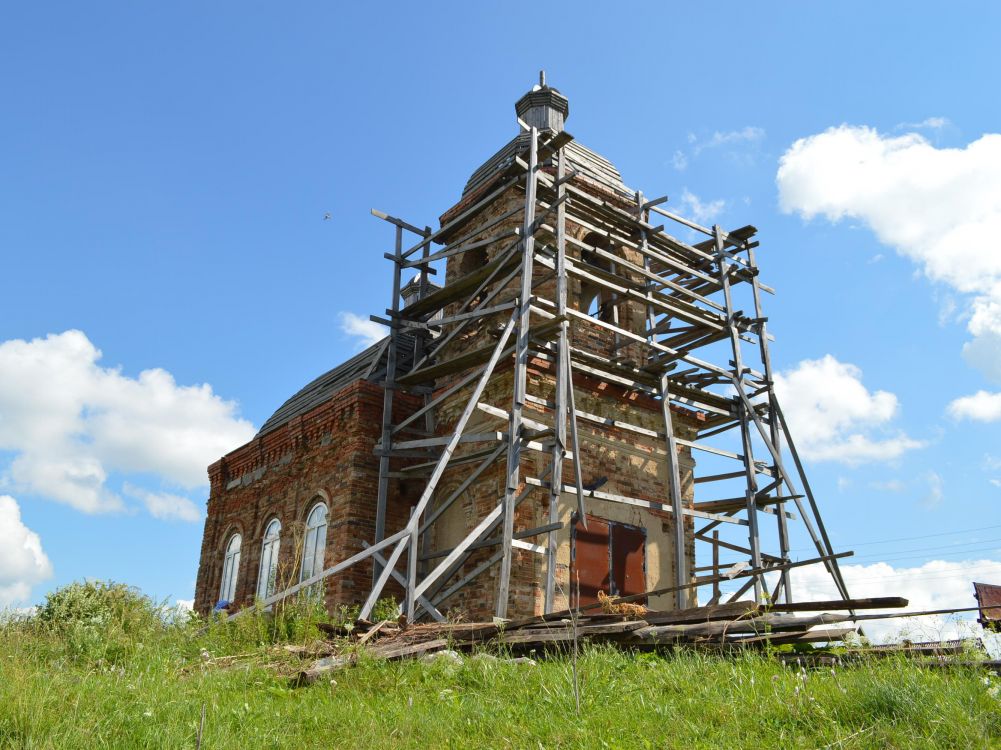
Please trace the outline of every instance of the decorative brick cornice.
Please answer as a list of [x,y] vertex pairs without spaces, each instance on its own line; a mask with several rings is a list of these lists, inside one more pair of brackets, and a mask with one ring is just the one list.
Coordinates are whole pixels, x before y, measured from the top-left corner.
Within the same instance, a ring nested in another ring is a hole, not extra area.
[[380,409],[383,390],[378,384],[363,380],[357,380],[345,386],[334,394],[326,401],[306,413],[296,416],[280,427],[254,439],[229,453],[208,467],[210,482],[210,496],[215,496],[223,491],[230,480],[279,461],[284,455],[295,452],[320,440],[324,434],[330,432],[336,419],[347,410],[365,402]]

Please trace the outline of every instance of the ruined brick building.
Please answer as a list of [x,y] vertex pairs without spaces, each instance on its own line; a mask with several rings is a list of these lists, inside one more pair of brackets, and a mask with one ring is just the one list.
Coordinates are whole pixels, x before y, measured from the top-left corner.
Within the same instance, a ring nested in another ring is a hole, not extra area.
[[[715,238],[699,246],[678,241],[649,222],[656,205],[627,187],[613,163],[578,143],[563,129],[570,110],[567,98],[543,81],[515,103],[520,133],[473,172],[455,205],[443,213],[434,232],[373,211],[395,226],[394,275],[388,337],[303,387],[266,421],[254,439],[213,463],[194,606],[203,613],[223,599],[240,606],[305,583],[322,590],[328,606],[371,602],[379,595],[394,594],[413,618],[457,610],[472,618],[537,614],[594,600],[599,591],[620,595],[651,593],[650,605],[663,609],[691,604],[698,520],[751,535],[726,549],[746,550],[753,566],[787,559],[785,496],[775,487],[758,488],[758,476],[779,477],[779,462],[754,461],[749,444],[739,457],[744,469],[717,477],[749,482],[755,492],[704,504],[694,503],[694,448],[701,434],[754,429],[741,400],[709,387],[758,375],[741,364],[738,339],[764,338],[763,324],[731,311],[730,286],[758,281],[735,256],[752,248],[753,227],[727,234],[714,227]],[[730,372],[694,359],[692,349],[729,339],[737,349]],[[757,520],[762,511],[779,518],[780,555],[761,552]],[[725,306],[708,298],[725,292]]]

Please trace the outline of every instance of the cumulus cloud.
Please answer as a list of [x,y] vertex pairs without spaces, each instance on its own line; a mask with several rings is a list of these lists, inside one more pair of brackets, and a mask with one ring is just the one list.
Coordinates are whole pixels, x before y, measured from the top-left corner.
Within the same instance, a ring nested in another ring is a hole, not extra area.
[[709,201],[704,201],[684,187],[679,203],[681,215],[686,217],[699,224],[708,225],[713,224],[725,208],[725,201],[721,199]]
[[775,389],[797,446],[806,458],[819,461],[837,461],[850,464],[896,459],[906,452],[923,446],[922,442],[911,438],[891,425],[899,409],[897,397],[888,391],[870,392],[862,382],[862,371],[857,367],[827,355],[819,360],[803,360],[793,369],[775,374]]
[[955,399],[948,405],[948,413],[955,419],[965,419],[984,422],[991,422],[1001,420],[1001,393],[991,393],[985,390],[981,390],[972,395]]
[[[972,581],[1001,581],[1001,561],[986,559],[973,559],[962,561],[933,560],[914,567],[896,567],[884,561],[865,565],[841,564],[840,568],[849,592],[854,597],[901,596],[909,600],[908,611],[919,611],[976,607]],[[928,616],[863,622],[867,636],[876,643],[905,637],[918,641],[982,636],[982,629],[975,623],[976,613],[965,613],[954,616]],[[836,599],[840,598],[828,573],[822,564],[795,569],[790,573],[794,596],[801,601]]]
[[123,487],[123,492],[127,495],[141,501],[147,510],[153,517],[163,520],[176,520],[194,522],[201,520],[201,513],[198,507],[189,499],[178,495],[162,492],[154,492],[126,483]]
[[0,495],[0,608],[4,608],[27,601],[33,586],[52,576],[52,566],[42,547],[38,534],[25,526],[21,518],[20,507],[13,497],[6,495]]
[[1001,233],[1001,134],[986,134],[962,148],[937,148],[919,133],[888,136],[868,127],[843,125],[796,141],[782,157],[776,177],[782,209],[809,219],[820,215],[833,223],[846,218],[861,221],[873,231],[879,240],[915,263],[928,278],[964,295],[969,332],[974,338],[964,349],[964,358],[997,382],[1001,382],[1001,256],[996,242]]
[[387,336],[384,326],[350,312],[345,312],[338,313],[338,321],[341,331],[349,336],[357,339],[359,348],[370,347]]
[[252,437],[255,431],[250,423],[237,417],[236,403],[219,398],[209,385],[179,386],[170,373],[160,369],[144,370],[135,379],[100,364],[101,353],[82,332],[73,330],[29,341],[15,339],[0,343],[0,449],[15,454],[2,480],[26,492],[61,502],[88,513],[122,510],[124,501],[106,486],[111,473],[153,475],[170,484],[189,489],[207,484],[206,465]]

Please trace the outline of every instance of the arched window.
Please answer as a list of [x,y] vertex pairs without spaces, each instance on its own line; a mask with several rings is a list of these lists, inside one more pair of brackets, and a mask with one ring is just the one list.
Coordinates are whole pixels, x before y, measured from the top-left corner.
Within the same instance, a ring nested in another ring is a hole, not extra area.
[[267,525],[263,540],[260,571],[257,589],[257,597],[265,599],[275,592],[280,541],[281,524],[276,517]]
[[312,508],[307,516],[300,582],[322,572],[324,565],[328,507],[322,502],[317,502]]
[[[614,294],[606,288],[585,280],[581,282],[580,300],[578,309],[592,317],[604,322],[617,323],[616,299]],[[607,272],[612,272],[612,264],[609,259],[593,251],[585,249],[581,254],[581,259],[584,263]],[[608,239],[595,233],[590,233],[584,239],[584,243],[598,249],[610,252]]]
[[242,538],[239,533],[233,533],[225,549],[220,592],[220,601],[232,602],[234,601],[241,553]]

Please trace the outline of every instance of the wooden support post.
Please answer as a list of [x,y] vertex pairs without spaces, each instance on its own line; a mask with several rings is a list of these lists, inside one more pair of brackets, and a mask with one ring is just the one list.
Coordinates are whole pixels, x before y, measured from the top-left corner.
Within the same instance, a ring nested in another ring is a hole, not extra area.
[[[750,248],[748,252],[748,261],[752,272],[752,290],[760,354],[768,397],[769,408],[774,415],[776,404],[766,322],[761,301],[760,283],[758,277],[754,249]],[[779,512],[777,516],[777,530],[780,548],[780,558],[788,562],[790,545],[785,513]],[[789,569],[784,569],[780,574],[781,590],[784,602],[789,603],[793,601]],[[773,444],[781,453],[781,434],[777,418],[769,419],[769,426]],[[784,501],[777,510],[781,511],[785,505]],[[778,467],[773,465],[773,471],[778,472]],[[773,603],[777,600],[773,597]]]
[[719,531],[714,531],[712,536],[713,540],[712,548],[713,548],[712,556],[713,561],[712,572],[714,579],[712,586],[712,603],[718,602],[721,594],[719,577],[720,573],[719,566]]
[[[567,292],[567,282],[565,258],[566,246],[565,219],[565,205],[562,201],[557,209],[556,222],[556,315],[561,319],[556,362],[556,384],[554,406],[554,438],[551,456],[551,486],[549,498],[549,524],[559,523],[559,504],[562,486],[562,470],[566,447],[568,369],[566,365],[568,356],[568,323],[565,319]],[[544,597],[544,611],[549,614],[554,608],[558,537],[558,532],[554,529],[548,533],[546,545],[546,577]],[[566,173],[565,152],[561,148],[557,155],[557,199],[565,197],[565,184],[563,180]]]
[[[394,314],[390,326],[386,373],[384,387],[381,444],[383,450],[379,463],[379,476],[378,480],[374,543],[380,543],[385,535],[386,508],[388,498],[391,442],[392,438],[393,401],[396,388],[395,383],[398,349],[398,319],[395,314],[400,310],[400,301],[403,227],[397,224],[396,229],[392,296],[391,309]],[[373,587],[380,578],[381,572],[379,562],[373,564]]]
[[532,287],[534,243],[533,226],[535,219],[535,213],[538,161],[538,130],[532,126],[529,135],[529,172],[527,176],[524,221],[524,233],[522,239],[521,285],[519,299],[517,339],[514,366],[514,391],[509,429],[507,476],[503,509],[503,553],[496,606],[496,617],[506,618],[510,588],[515,501],[520,480],[520,469],[522,425],[521,420],[527,385],[527,369],[529,353],[530,302]]
[[[418,295],[418,299],[424,299],[430,292],[428,277],[428,267],[426,262],[430,255],[432,231],[430,226],[426,226],[424,232],[426,242],[421,251],[422,259],[426,263],[420,267],[420,277]],[[430,544],[430,535],[425,533],[422,537],[418,531],[412,535],[408,550],[408,562],[411,566],[416,568],[418,551],[428,551]],[[431,405],[434,400],[433,393],[429,391],[423,395],[425,431],[428,435],[434,435],[436,426],[434,411]],[[424,358],[425,338],[419,334],[415,339],[415,346],[413,364]],[[431,610],[425,607],[430,614],[435,615]],[[407,610],[411,608],[407,602]]]
[[[714,240],[715,254],[726,311],[726,317],[733,358],[733,385],[743,397],[744,380],[744,368],[739,335],[735,325],[735,312],[733,304],[730,281],[730,263],[724,248],[723,232],[718,225],[714,225],[712,232]],[[740,417],[743,460],[746,478],[746,497],[749,541],[753,568],[761,568],[760,542],[756,502],[757,494],[757,480],[754,465],[750,429],[744,412],[746,404],[743,399],[735,403]],[[753,580],[755,601],[761,603],[763,592],[762,579],[756,576]]]
[[[675,584],[678,588],[676,595],[677,608],[687,608],[690,597],[688,589],[683,586],[688,580],[685,529],[685,521],[683,513],[683,502],[678,453],[678,445],[675,435],[670,407],[670,393],[667,369],[668,362],[663,362],[658,384],[659,393],[666,440],[666,470],[669,493],[672,508]],[[652,299],[652,292],[648,291],[646,309],[647,331],[655,329]],[[645,209],[642,193],[636,193],[636,199],[641,220],[647,221],[649,209]],[[640,231],[640,243],[642,248],[646,248],[648,241],[646,229]],[[650,258],[644,253],[644,263],[646,270],[650,269]],[[655,336],[651,332],[646,339],[653,345]]]

